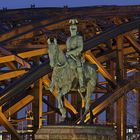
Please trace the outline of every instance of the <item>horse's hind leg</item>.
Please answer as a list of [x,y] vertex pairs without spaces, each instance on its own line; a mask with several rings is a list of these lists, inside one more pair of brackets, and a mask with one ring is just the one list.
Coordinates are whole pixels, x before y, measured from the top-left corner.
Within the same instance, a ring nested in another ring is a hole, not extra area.
[[62,115],[62,120],[63,122],[66,117],[66,109],[64,107],[62,99],[63,94],[60,92],[59,92],[57,96],[58,103],[58,107]]
[[93,84],[90,82],[88,82],[87,86],[87,90],[85,98],[86,103],[85,101],[85,112],[86,114],[87,110],[88,112],[90,107],[92,94],[95,89],[95,84]]
[[62,121],[64,121],[66,117],[66,109],[64,108],[64,104],[62,100],[62,97],[68,92],[70,87],[68,86],[64,86],[59,92],[58,96],[57,100],[58,98],[58,107],[62,115]]
[[[70,91],[70,85],[66,85],[62,87],[64,88],[61,89],[62,98],[63,97]],[[61,109],[63,113],[62,114],[62,119],[64,119],[65,121],[66,115],[66,110],[64,106],[64,101],[62,101],[62,108]]]

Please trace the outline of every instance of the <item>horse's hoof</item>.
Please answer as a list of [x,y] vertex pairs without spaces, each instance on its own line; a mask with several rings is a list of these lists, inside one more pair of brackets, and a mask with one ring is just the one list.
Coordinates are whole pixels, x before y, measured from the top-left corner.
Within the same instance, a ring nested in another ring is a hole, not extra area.
[[63,124],[65,123],[65,118],[63,116],[60,120],[60,123]]

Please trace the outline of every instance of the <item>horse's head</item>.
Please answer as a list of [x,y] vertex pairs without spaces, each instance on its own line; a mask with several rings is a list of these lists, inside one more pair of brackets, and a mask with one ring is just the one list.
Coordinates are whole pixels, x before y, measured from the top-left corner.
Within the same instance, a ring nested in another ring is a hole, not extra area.
[[56,38],[50,38],[47,40],[48,46],[48,52],[50,60],[50,65],[51,67],[55,67],[56,63],[57,65],[58,55],[58,50],[59,52]]

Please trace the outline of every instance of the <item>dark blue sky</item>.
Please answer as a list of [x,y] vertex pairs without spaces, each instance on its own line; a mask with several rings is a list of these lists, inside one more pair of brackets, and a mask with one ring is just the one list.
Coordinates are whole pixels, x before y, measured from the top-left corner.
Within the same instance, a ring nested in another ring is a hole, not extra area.
[[86,6],[103,5],[140,5],[140,0],[0,0],[0,8],[4,7],[13,8],[19,8],[30,7],[31,4],[35,4],[37,8],[38,7],[50,7],[54,6],[61,7],[65,5],[68,5],[69,7]]

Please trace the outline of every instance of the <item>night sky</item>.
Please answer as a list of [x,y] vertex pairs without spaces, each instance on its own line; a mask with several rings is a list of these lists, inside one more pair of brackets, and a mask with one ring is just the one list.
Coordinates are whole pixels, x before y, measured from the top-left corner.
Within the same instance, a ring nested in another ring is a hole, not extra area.
[[31,4],[35,4],[37,8],[38,7],[63,7],[64,5],[68,5],[69,7],[86,6],[104,5],[140,5],[140,0],[0,0],[0,8],[6,7],[9,8],[23,8],[27,7],[26,8],[30,7]]

